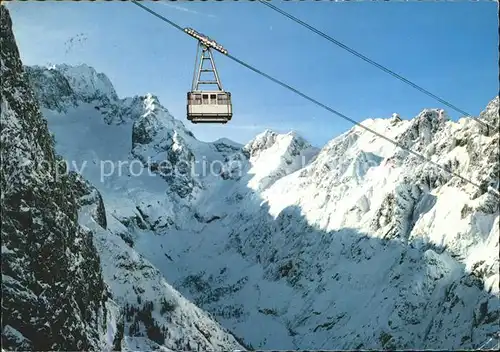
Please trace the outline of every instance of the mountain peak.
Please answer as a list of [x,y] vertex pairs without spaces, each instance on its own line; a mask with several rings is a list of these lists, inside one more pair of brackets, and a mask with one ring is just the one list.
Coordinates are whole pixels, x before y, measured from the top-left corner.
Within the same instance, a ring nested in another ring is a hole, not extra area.
[[449,120],[449,118],[445,111],[442,109],[423,109],[413,120],[423,120],[436,121],[439,123]]
[[157,96],[151,93],[148,93],[144,96],[143,101],[144,107],[146,112],[152,112],[155,110],[160,108],[166,111],[167,109],[162,106]]
[[274,138],[278,135],[278,133],[270,129],[265,129],[264,131],[260,133],[255,136],[254,140],[270,140]]
[[77,106],[81,102],[87,103],[96,102],[104,103],[115,102],[119,100],[113,85],[107,76],[103,73],[99,73],[92,67],[85,64],[74,66],[63,64],[57,64],[49,67],[35,66],[24,66],[30,82],[38,99],[44,108],[61,112],[67,111],[68,108]]
[[266,129],[245,145],[243,149],[250,153],[250,156],[256,156],[261,152],[275,146],[277,144],[283,145],[285,149],[292,145],[298,145],[308,147],[310,146],[308,142],[301,136],[295,131],[291,131],[285,134],[279,134],[276,132],[269,129]]
[[415,143],[419,145],[418,149],[431,143],[437,133],[444,128],[449,118],[443,109],[423,109],[417,116],[410,120],[409,126],[397,139],[408,147]]
[[498,127],[500,120],[499,122],[500,116],[499,117],[500,103],[500,97],[496,96],[495,98],[490,101],[486,107],[480,114],[479,118],[484,120],[488,123],[494,126]]
[[103,73],[99,73],[91,66],[84,64],[73,66],[66,64],[57,64],[54,68],[63,74],[66,79],[75,93],[83,97],[89,98],[106,97],[112,100],[119,99],[113,85],[107,76]]

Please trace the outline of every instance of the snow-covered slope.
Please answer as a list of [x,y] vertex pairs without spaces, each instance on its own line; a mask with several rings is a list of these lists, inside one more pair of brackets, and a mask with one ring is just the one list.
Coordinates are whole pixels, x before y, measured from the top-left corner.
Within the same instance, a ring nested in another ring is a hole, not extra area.
[[[499,217],[498,199],[488,187],[499,188],[498,131],[486,131],[469,117],[452,123],[441,109],[426,109],[409,122],[394,118],[366,120],[362,123],[481,185],[480,189],[450,175],[356,126],[317,151],[295,133],[280,135],[267,130],[243,147],[226,139],[207,144],[197,140],[180,121],[173,118],[154,95],[120,99],[108,85],[110,81],[87,67],[68,69],[33,68],[32,85],[39,88],[38,77],[65,77],[67,84],[55,79],[38,93],[51,131],[55,134],[57,150],[100,190],[110,226],[107,231],[120,235],[131,248],[98,245],[102,257],[111,257],[116,252],[142,254],[174,287],[255,348],[274,349],[415,349],[430,348],[445,349],[495,347],[500,314],[498,285]],[[498,96],[479,117],[498,126]],[[142,274],[132,274],[127,285],[140,285]],[[58,87],[69,87],[74,91],[57,99]],[[108,279],[111,286],[120,287],[120,275]]]
[[92,186],[80,178],[78,192],[81,208],[79,214],[79,222],[83,228],[94,233],[94,238],[101,262],[104,279],[109,285],[115,302],[119,309],[115,310],[112,318],[114,329],[114,350],[161,350],[165,351],[186,350],[209,351],[232,350],[242,348],[232,335],[213,321],[211,317],[186,299],[168,284],[160,272],[126,243],[123,238],[129,238],[127,227],[112,217],[108,218],[99,192]]
[[[39,104],[28,82],[27,76],[38,83],[34,87],[41,105],[48,106],[60,113],[67,113],[70,108],[103,107],[107,122],[116,126],[127,122],[108,112],[118,106],[127,118],[138,107],[137,99],[118,102],[112,86],[106,77],[85,66],[77,68],[63,65],[54,70],[31,68],[24,72],[12,31],[12,22],[3,4],[0,8],[1,22],[1,75],[2,89],[1,112],[1,147],[2,271],[2,350],[81,350],[104,351],[161,350],[165,351],[184,350],[216,351],[242,349],[235,337],[169,285],[159,271],[126,243],[130,236],[125,226],[107,213],[100,192],[74,172],[68,173],[63,160],[54,153],[54,142],[40,111]],[[97,151],[111,156],[115,150],[109,146]],[[101,144],[103,140],[92,139],[85,142]],[[93,160],[91,154],[83,154],[84,160]],[[64,75],[73,75],[74,80],[68,81]],[[124,145],[117,144],[115,151],[119,151]],[[73,169],[80,169],[80,165],[72,164]]]
[[248,184],[250,188],[260,191],[270,186],[276,181],[286,175],[304,167],[318,151],[314,148],[306,141],[295,133],[291,132],[285,135],[281,135],[269,130],[267,130],[258,135],[249,143],[245,146],[244,151],[248,152],[252,166],[247,173],[255,175]]

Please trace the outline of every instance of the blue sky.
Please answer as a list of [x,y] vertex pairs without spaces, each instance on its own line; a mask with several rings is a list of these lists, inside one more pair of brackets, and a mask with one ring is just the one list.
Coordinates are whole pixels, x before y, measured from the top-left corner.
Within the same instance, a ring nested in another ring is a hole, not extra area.
[[[197,42],[131,3],[117,2],[68,2],[30,2],[9,4],[21,56],[25,64],[86,63],[109,76],[121,98],[151,92],[157,96],[176,118],[186,121],[199,139],[208,141],[224,137],[245,143],[267,127],[282,133],[294,129],[318,147],[351,127],[350,123],[314,105],[219,54],[215,58],[224,88],[232,92],[235,115],[228,125],[192,125],[185,120],[185,97],[191,85]],[[498,37],[497,6],[496,2],[328,2],[287,2],[273,1],[276,5],[376,61],[388,67],[470,113],[477,115],[498,92]],[[425,108],[447,108],[438,102],[366,63],[261,4],[253,2],[164,2],[143,2],[154,10],[185,27],[191,27],[215,39],[238,58],[280,79],[358,121],[373,117],[388,117],[395,111],[405,118],[411,118]],[[68,46],[68,40],[80,34],[87,40]],[[451,118],[459,118],[459,113],[446,109]]]

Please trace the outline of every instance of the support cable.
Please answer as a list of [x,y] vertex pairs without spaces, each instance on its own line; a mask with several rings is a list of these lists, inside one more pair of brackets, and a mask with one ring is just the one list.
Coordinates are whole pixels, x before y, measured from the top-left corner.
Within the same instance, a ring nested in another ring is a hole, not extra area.
[[452,109],[462,114],[463,115],[471,118],[485,127],[488,128],[488,134],[490,128],[494,131],[499,129],[475,117],[447,101],[441,98],[422,87],[416,84],[384,66],[374,61],[337,40],[327,34],[308,24],[294,16],[265,0],[258,0],[259,2],[273,10],[290,19],[296,23],[308,29],[361,59],[371,64],[421,92],[429,96]]
[[[358,126],[383,139],[413,155],[433,165],[449,174],[458,178],[482,190],[482,186],[451,170],[419,153],[407,148],[400,143],[356,121],[328,106],[322,103],[281,81],[248,64],[229,54],[226,54],[225,56],[256,73],[291,91],[318,106]],[[185,33],[182,27],[161,15],[141,4],[136,1],[132,0],[132,3],[138,6],[176,28]],[[500,197],[500,192],[492,187],[488,187],[488,191],[497,197]]]

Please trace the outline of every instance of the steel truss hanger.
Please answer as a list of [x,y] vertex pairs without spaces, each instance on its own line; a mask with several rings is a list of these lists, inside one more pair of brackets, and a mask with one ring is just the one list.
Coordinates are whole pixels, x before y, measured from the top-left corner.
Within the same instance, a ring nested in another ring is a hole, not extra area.
[[[193,77],[192,87],[192,91],[200,91],[200,85],[217,85],[219,91],[223,91],[223,89],[215,64],[211,50],[211,48],[206,46],[200,41],[198,45],[195,64],[195,69]],[[213,79],[202,80],[201,73],[212,73]]]
[[[216,68],[211,49],[213,49],[225,55],[228,55],[228,51],[221,45],[214,40],[203,34],[198,32],[191,28],[186,28],[182,30],[198,40],[198,45],[192,87],[192,91],[198,91],[200,85],[217,85],[219,91],[223,91],[222,85]],[[201,72],[212,73],[214,80],[208,81],[201,80]],[[209,62],[210,68],[204,66],[204,62]]]

